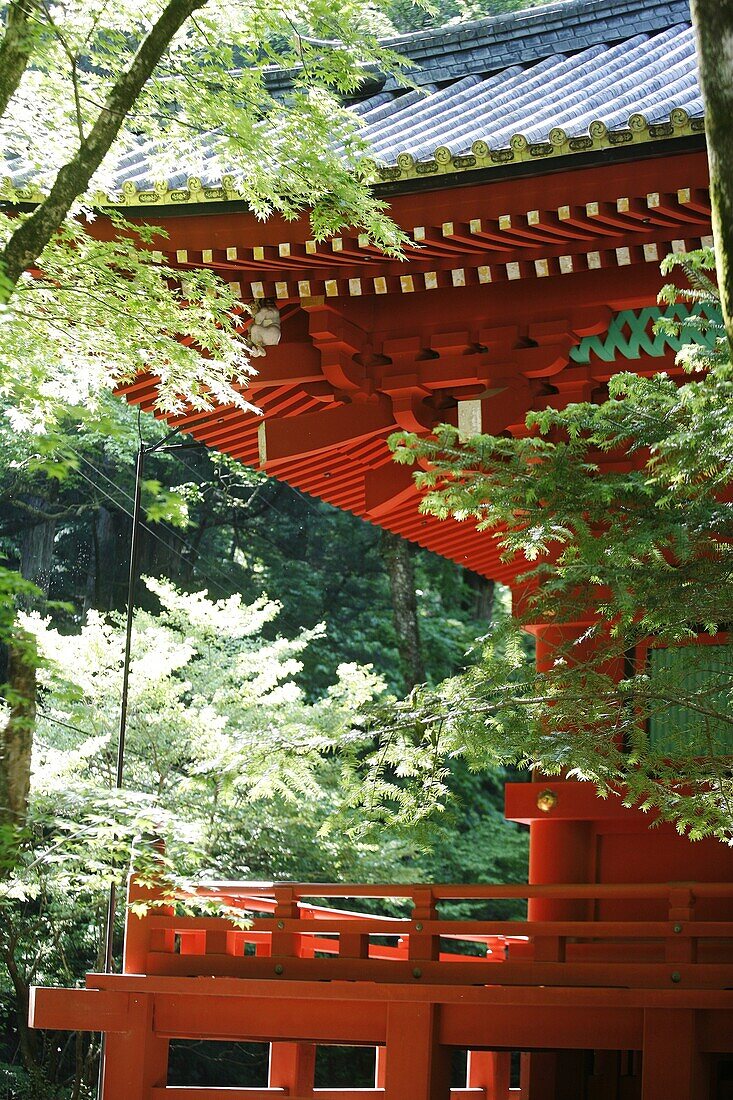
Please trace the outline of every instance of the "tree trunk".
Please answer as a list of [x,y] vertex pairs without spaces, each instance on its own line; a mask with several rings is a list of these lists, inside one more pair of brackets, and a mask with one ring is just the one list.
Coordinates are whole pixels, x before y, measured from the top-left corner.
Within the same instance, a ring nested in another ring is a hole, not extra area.
[[382,546],[390,582],[394,625],[397,635],[405,683],[408,690],[425,680],[425,672],[421,649],[413,561],[408,543],[400,537],[385,530],[382,534]]
[[22,827],[26,820],[30,781],[31,754],[36,710],[36,659],[34,639],[16,626],[12,636],[4,642],[6,668],[4,677],[6,698],[10,708],[9,715],[0,732],[0,826]]
[[4,113],[8,104],[18,87],[26,70],[33,49],[35,36],[38,32],[38,13],[40,6],[36,0],[13,0],[7,8],[5,33],[0,46],[0,118]]
[[48,195],[10,237],[0,257],[0,272],[4,277],[0,283],[0,302],[9,300],[21,275],[38,260],[43,250],[63,223],[77,198],[85,193],[92,177],[101,164],[119,133],[127,116],[175,35],[191,15],[205,4],[207,0],[170,0],[142,41],[128,69],[120,74],[112,87],[91,129],[72,158],[59,171]]
[[18,967],[13,947],[9,946],[3,953],[6,966],[14,989],[16,1000],[15,1010],[18,1029],[18,1043],[24,1067],[32,1075],[39,1070],[38,1052],[39,1040],[39,1033],[32,1030],[28,1025],[29,1003],[29,983],[21,973]]
[[478,621],[490,623],[492,616],[494,597],[494,582],[488,579],[482,575],[466,569],[463,574],[464,582],[471,591],[472,595],[471,613],[473,618]]
[[[21,541],[21,564],[20,571],[23,577],[33,583],[47,596],[49,589],[53,562],[54,544],[56,529],[56,519],[50,518],[25,529]],[[35,511],[42,512],[49,502],[42,498],[32,498],[27,502]]]
[[716,258],[724,322],[733,359],[733,124],[733,6],[729,0],[692,0],[691,5],[702,88],[706,106],[706,129],[710,175],[710,187]]
[[[12,850],[12,834],[26,823],[30,783],[31,759],[36,713],[36,680],[37,654],[35,639],[14,620],[10,611],[4,626],[8,634],[0,639],[0,686],[9,708],[8,716],[0,732],[0,828],[10,829]],[[52,566],[56,520],[49,519],[35,524],[24,531],[21,540],[21,575],[40,589],[44,594],[48,592]],[[41,512],[47,501],[34,498],[29,502],[34,510]],[[27,607],[32,605],[32,597],[18,596],[17,604]]]

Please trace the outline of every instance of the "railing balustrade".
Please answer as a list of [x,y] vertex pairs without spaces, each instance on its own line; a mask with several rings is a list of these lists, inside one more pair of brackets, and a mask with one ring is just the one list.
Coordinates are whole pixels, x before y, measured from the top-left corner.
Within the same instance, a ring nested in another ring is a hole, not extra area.
[[[123,973],[87,975],[87,989],[33,989],[30,1014],[32,1026],[63,1030],[103,1030],[106,1038],[103,1100],[262,1100],[277,1096],[309,1100],[528,1100],[534,1069],[545,1059],[593,1050],[599,1059],[642,1051],[643,1100],[669,1100],[670,1050],[679,1066],[693,1066],[699,1052],[733,1052],[727,1020],[733,1019],[733,883],[509,885],[344,885],[301,883],[205,883],[172,893],[145,886],[131,878]],[[191,1038],[271,1045],[266,1088],[181,1086],[168,1080],[169,1042]],[[565,905],[582,901],[586,920],[528,920],[452,919],[439,911],[447,903],[533,898]],[[320,1045],[375,1048],[373,1088],[316,1088],[315,1052]],[[410,915],[356,911],[323,904],[329,901],[375,905],[406,901]],[[468,1051],[465,1085],[451,1088],[454,1050]],[[511,1087],[512,1052],[521,1052],[521,1092]],[[675,1099],[693,1096],[687,1078],[674,1071]],[[197,915],[192,906],[221,906],[215,915]]]
[[[725,988],[733,985],[733,883],[506,885],[390,885],[287,883],[206,883],[165,896],[130,880],[130,902],[148,905],[143,916],[128,911],[124,972],[178,976],[206,975],[261,978],[469,984],[593,986],[668,987],[671,981],[698,988]],[[440,903],[536,899],[587,901],[600,913],[596,919],[540,921],[442,918]],[[408,902],[412,911],[405,917],[329,907],[322,902],[332,898],[339,901]],[[603,908],[631,902],[651,904],[657,910],[650,919],[603,919]],[[191,915],[195,903],[219,904],[228,915]],[[699,903],[713,904],[728,919],[697,919]],[[188,912],[175,911],[180,903]]]

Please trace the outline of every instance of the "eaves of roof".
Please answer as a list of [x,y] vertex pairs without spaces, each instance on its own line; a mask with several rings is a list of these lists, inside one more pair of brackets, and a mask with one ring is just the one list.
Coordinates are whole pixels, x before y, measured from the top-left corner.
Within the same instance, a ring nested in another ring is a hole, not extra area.
[[[640,115],[631,116],[628,126],[610,131],[597,125],[592,135],[569,137],[556,132],[551,140],[530,143],[523,135],[516,135],[508,149],[492,150],[481,140],[476,141],[468,153],[454,155],[447,147],[438,148],[433,158],[417,162],[410,153],[400,154],[395,165],[376,168],[375,185],[405,185],[406,190],[428,184],[432,187],[454,185],[464,176],[467,183],[491,170],[512,169],[523,175],[571,167],[576,159],[578,166],[585,164],[595,155],[610,151],[624,154],[624,158],[669,152],[669,140],[704,135],[704,117],[691,117],[681,108],[672,110],[668,121],[649,123]],[[131,182],[124,183],[118,194],[110,196],[101,192],[92,197],[95,206],[135,209],[199,208],[214,204],[234,204],[241,208],[244,202],[231,177],[224,177],[220,185],[208,185],[199,178],[190,178],[174,186],[164,183],[153,188],[140,190]],[[14,186],[11,180],[0,180],[0,201],[11,205],[32,206],[43,200],[43,192],[31,185]]]

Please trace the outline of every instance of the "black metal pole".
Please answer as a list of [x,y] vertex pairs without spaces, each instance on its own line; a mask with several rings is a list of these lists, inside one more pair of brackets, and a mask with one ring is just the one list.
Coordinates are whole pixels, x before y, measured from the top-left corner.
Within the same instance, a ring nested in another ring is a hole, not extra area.
[[[145,448],[141,443],[137,456],[128,584],[125,646],[123,662],[123,673],[117,753],[115,788],[121,790],[124,784],[124,764],[126,741],[131,647],[138,565],[142,479],[144,467]],[[110,884],[105,930],[104,973],[112,972],[114,923],[117,897],[115,881]]]
[[[145,448],[141,441],[137,454],[128,582],[125,645],[123,663],[123,679],[121,697],[116,767],[115,789],[121,790],[124,783],[124,764],[126,741],[131,647],[138,565],[142,481],[144,468]],[[109,888],[104,935],[104,956],[103,973],[110,973],[112,969],[115,915],[117,906],[117,894],[116,883],[112,880]],[[101,1100],[102,1094],[105,1051],[105,1033],[102,1031],[100,1047],[97,1096]]]
[[[182,428],[174,428],[158,443],[147,447],[140,441],[136,462],[134,500],[132,523],[127,599],[126,628],[116,767],[115,790],[121,790],[124,785],[124,771],[132,637],[136,587],[138,578],[139,540],[141,525],[141,497],[145,455],[161,449],[171,450],[179,447],[196,446],[200,444],[166,446],[169,440],[180,432]],[[104,973],[111,973],[113,960],[114,926],[117,904],[117,889],[113,879],[109,889],[104,936]],[[105,1043],[105,1032],[101,1037],[97,1097],[101,1100],[103,1078]]]

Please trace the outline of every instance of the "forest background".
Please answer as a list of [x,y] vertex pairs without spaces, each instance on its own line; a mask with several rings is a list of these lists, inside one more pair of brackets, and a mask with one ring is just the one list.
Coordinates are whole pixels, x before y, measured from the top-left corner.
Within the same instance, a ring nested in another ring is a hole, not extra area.
[[[17,630],[2,659],[30,670],[22,642],[31,638],[43,661],[24,691],[16,666],[9,705],[21,734],[33,733],[34,765],[29,805],[22,804],[8,850],[0,850],[0,1087],[12,1100],[54,1096],[70,1100],[94,1095],[96,1037],[32,1033],[25,1024],[30,983],[73,983],[99,964],[105,892],[153,834],[166,836],[170,864],[178,874],[228,878],[518,880],[525,878],[526,837],[501,819],[499,759],[546,760],[528,741],[527,705],[538,697],[525,644],[508,638],[450,686],[395,702],[417,683],[439,684],[474,659],[468,652],[507,600],[485,581],[213,455],[196,450],[159,451],[149,462],[143,489],[145,525],[132,659],[126,791],[112,794],[134,458],[139,441],[159,441],[159,429],[107,396],[80,425],[72,409],[65,418],[62,384],[52,434],[32,432],[33,406],[3,422],[0,515],[3,562],[0,610]],[[442,515],[472,514],[491,475],[497,510],[515,514],[517,481],[498,482],[495,473],[529,465],[559,491],[531,531],[559,532],[569,547],[556,574],[556,601],[592,568],[597,540],[583,539],[578,516],[618,498],[617,489],[586,463],[586,446],[614,447],[640,406],[655,411],[645,432],[662,461],[623,482],[624,495],[638,507],[639,529],[613,531],[615,598],[633,627],[645,588],[656,593],[654,632],[676,643],[696,631],[705,591],[711,635],[729,618],[728,558],[712,551],[730,531],[729,507],[720,499],[730,471],[731,371],[724,327],[717,322],[717,351],[689,364],[708,376],[683,386],[620,379],[614,404],[539,423],[540,468],[524,444],[479,440],[458,454],[449,435],[424,444],[439,463],[429,505]],[[69,118],[78,123],[79,152],[56,180],[77,179],[57,204],[44,202],[25,221],[4,219],[6,294],[20,304],[16,329],[5,323],[6,344],[29,394],[48,365],[47,348],[22,313],[37,283],[20,278],[44,248],[45,299],[64,305],[70,255],[95,290],[100,264],[74,220],[54,236],[94,172],[93,135],[78,97]],[[360,830],[369,791],[345,783],[334,749],[352,744],[357,761],[372,736],[361,721],[375,701],[409,733],[384,730],[396,784],[374,773],[376,825],[390,796],[411,830]],[[263,1070],[262,1051],[234,1047],[215,1056],[204,1044],[175,1051],[174,1081],[253,1084]],[[598,715],[593,711],[585,738],[573,738],[573,752],[594,782],[638,774],[638,794],[659,771],[659,759],[645,750],[612,765],[598,751]],[[347,215],[362,215],[375,240],[399,247],[390,224],[364,185],[353,189],[342,167],[337,192]],[[287,213],[310,203],[297,180],[275,181],[255,170],[250,199]],[[484,10],[444,4],[428,15],[392,0],[382,32],[483,14]],[[517,676],[525,695],[494,730],[509,749],[496,749],[474,704],[502,685],[517,697]],[[637,676],[621,685],[584,684],[585,696],[631,721],[628,700],[642,698]],[[724,774],[701,826],[692,806],[682,826],[729,835],[728,774]],[[95,339],[79,351],[79,327],[68,327],[57,350],[60,365],[81,371],[99,358]],[[179,310],[161,294],[158,344],[195,388],[202,380],[175,341],[165,342],[165,308]],[[568,728],[578,728],[577,694],[573,712],[556,707],[555,766],[564,766]],[[688,543],[690,500],[699,510],[698,534],[672,579],[662,550]],[[322,164],[311,183],[322,233],[330,232],[328,173]],[[430,749],[433,717],[445,706],[457,716],[438,752]],[[117,329],[114,348],[128,370],[135,317]],[[306,105],[318,134],[328,133],[328,111],[317,97]],[[441,496],[440,475],[465,470],[458,496]],[[137,264],[130,249],[107,256],[107,273]],[[729,671],[714,717],[730,727]],[[320,1084],[339,1084],[339,1066],[333,1057],[319,1067]],[[675,771],[654,803],[664,810],[679,783]],[[730,342],[730,286],[723,266],[723,317]],[[54,27],[35,44],[42,51],[66,42]],[[144,299],[158,279],[136,266]],[[345,62],[334,84],[345,91],[355,76]],[[555,429],[571,433],[571,448],[546,439]],[[104,312],[76,315],[94,333]],[[431,836],[420,808],[443,819]],[[207,311],[189,310],[192,336]],[[405,438],[401,458],[414,460],[416,443]],[[711,784],[707,767],[694,776],[705,792]],[[216,307],[223,325],[229,306],[223,293]],[[253,135],[243,128],[233,136],[246,148]],[[70,81],[76,89],[80,73],[72,55]],[[715,97],[708,94],[711,122],[717,118]],[[124,71],[124,35],[116,61]],[[122,289],[109,281],[110,301]]]
[[[95,1095],[99,1036],[34,1033],[26,1025],[30,984],[74,984],[100,965],[109,878],[123,876],[140,835],[163,832],[176,873],[234,879],[445,881],[520,881],[526,878],[526,834],[502,819],[503,772],[495,768],[478,776],[456,763],[448,780],[452,799],[437,828],[364,834],[348,829],[356,818],[329,749],[355,724],[364,705],[402,697],[417,683],[436,684],[466,666],[472,646],[489,628],[493,609],[507,603],[487,580],[215,454],[198,449],[158,452],[148,458],[143,493],[144,512],[132,666],[125,793],[113,794],[136,449],[161,439],[161,426],[108,395],[82,427],[73,411],[46,434],[20,430],[4,416],[0,430],[0,563],[29,583],[14,594],[42,658],[33,724],[34,766],[22,852],[0,853],[7,870],[0,893],[0,1095],[9,1100],[77,1100]],[[172,1081],[207,1084],[258,1084],[264,1076],[264,1052],[243,1046],[184,1044],[173,1054]],[[443,0],[431,12],[394,0],[382,31],[404,31],[523,6],[516,0],[500,0],[484,8]],[[354,1083],[356,1052],[330,1056],[318,1066],[319,1084]],[[485,916],[520,916],[508,905]]]
[[[495,594],[490,582],[221,456],[198,448],[150,455],[144,485],[144,518],[133,650],[125,794],[110,795],[114,777],[137,431],[149,443],[162,438],[161,426],[109,396],[105,419],[81,430],[73,420],[53,443],[1,429],[3,555],[42,593],[23,600],[47,668],[41,669],[27,847],[32,851],[0,900],[0,990],[3,1028],[0,1088],[10,1097],[85,1096],[94,1086],[97,1038],[35,1034],[24,1027],[29,984],[73,983],[99,964],[107,882],[127,866],[134,838],[147,829],[165,832],[176,873],[230,879],[325,881],[521,881],[526,875],[526,833],[502,820],[502,775],[497,771],[477,776],[458,766],[451,779],[454,805],[432,832],[350,834],[345,793],[327,750],[355,721],[364,704],[403,696],[416,680],[436,683],[465,665],[473,641],[488,630]],[[263,1062],[249,1047],[216,1051],[187,1045],[173,1065],[184,1083],[257,1084]],[[320,1068],[324,1083],[338,1084],[338,1056]]]

